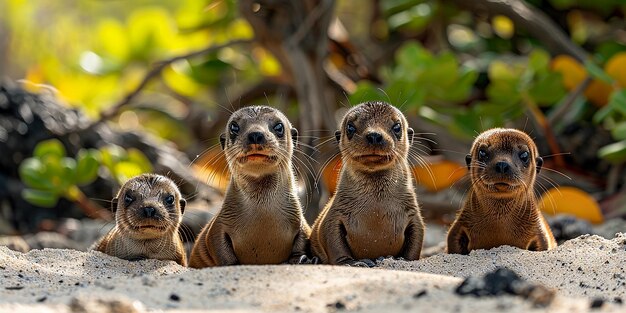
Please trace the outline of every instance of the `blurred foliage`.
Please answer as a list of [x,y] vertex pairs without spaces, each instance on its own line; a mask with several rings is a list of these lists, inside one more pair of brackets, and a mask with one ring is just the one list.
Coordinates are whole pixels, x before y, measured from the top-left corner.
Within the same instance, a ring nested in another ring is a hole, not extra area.
[[[124,1],[35,1],[7,0],[0,3],[0,25],[5,24],[10,35],[9,40],[9,74],[13,77],[22,77],[30,83],[25,86],[38,92],[40,84],[53,85],[61,99],[69,105],[78,107],[91,117],[97,118],[100,112],[113,105],[137,86],[152,64],[161,60],[232,40],[252,38],[252,31],[247,23],[238,17],[235,0],[208,1],[204,0]],[[149,107],[157,103],[164,107],[174,107],[176,111],[162,110],[159,115],[152,110],[136,110],[137,119],[153,121],[157,114],[159,119],[153,123],[136,123],[136,127],[178,143],[184,148],[190,143],[189,134],[170,121],[179,119],[191,102],[214,106],[216,94],[224,92],[231,80],[240,80],[240,86],[231,88],[238,90],[245,88],[266,74],[276,75],[278,63],[259,48],[249,51],[227,48],[201,58],[176,62],[163,71],[161,79],[150,85],[145,92],[147,96],[136,101]],[[256,63],[264,66],[251,66]]]
[[[626,44],[615,35],[623,31],[625,25],[622,17],[626,12],[624,1],[614,0],[587,1],[583,0],[530,0],[526,1],[551,15],[557,23],[562,21],[572,40],[586,49],[591,57],[582,64],[569,56],[562,55],[551,57],[537,41],[522,30],[518,30],[508,17],[499,15],[490,18],[474,16],[455,7],[438,1],[418,0],[382,1],[384,21],[379,21],[382,32],[373,32],[381,39],[393,38],[394,33],[422,33],[431,24],[446,22],[447,41],[441,53],[434,55],[416,42],[405,43],[396,53],[394,62],[388,63],[381,71],[383,85],[377,85],[364,81],[359,82],[357,89],[350,97],[351,104],[370,98],[394,102],[447,129],[455,135],[469,139],[478,131],[497,126],[524,116],[533,116],[541,125],[551,115],[565,105],[571,105],[567,113],[577,119],[588,119],[601,124],[610,131],[616,142],[598,151],[599,156],[611,162],[620,163],[626,161]],[[589,76],[591,81],[572,105],[567,103],[567,97]],[[485,93],[477,94],[477,88]]]
[[[489,17],[460,9],[452,2],[433,0],[385,0],[355,7],[351,1],[339,0],[338,7],[350,8],[337,16],[348,27],[349,39],[359,44],[402,42],[394,57],[384,60],[376,72],[383,82],[380,86],[366,80],[357,81],[357,90],[349,96],[351,103],[374,99],[390,101],[447,129],[454,134],[469,140],[475,132],[529,115],[541,119],[570,104],[567,118],[593,121],[610,130],[615,142],[597,153],[605,159],[618,163],[626,160],[626,47],[623,34],[626,6],[622,0],[526,0],[548,15],[563,28],[573,41],[585,49],[591,57],[583,64],[566,56],[550,56],[539,42],[505,16]],[[5,0],[0,3],[0,25],[5,26],[9,34],[9,76],[30,81],[29,88],[37,90],[40,83],[54,86],[66,104],[79,107],[94,118],[136,87],[154,62],[236,39],[252,38],[253,30],[239,15],[236,0],[46,1]],[[227,103],[217,103],[223,94],[236,95],[263,80],[281,76],[280,65],[269,52],[257,46],[244,49],[240,47],[225,48],[205,56],[173,63],[114,121],[120,128],[145,130],[175,143],[183,151],[194,143],[193,133],[182,119],[191,112],[191,104],[206,108],[227,107]],[[572,104],[565,100],[589,75],[591,83]],[[132,156],[129,150],[126,157],[110,152],[115,164],[121,164]],[[374,11],[381,15],[370,24],[364,22]],[[367,58],[375,58],[366,49],[362,49]],[[375,3],[381,4],[377,11],[372,7]]]
[[32,204],[42,207],[54,207],[61,196],[73,201],[78,201],[84,197],[78,186],[90,184],[97,178],[100,167],[104,166],[120,185],[133,176],[152,171],[151,163],[141,152],[135,149],[126,150],[120,147],[111,145],[98,150],[94,149],[80,149],[75,158],[68,157],[62,143],[55,138],[38,143],[31,158],[25,159],[20,165],[19,170],[20,178],[27,187],[22,192],[23,198]]

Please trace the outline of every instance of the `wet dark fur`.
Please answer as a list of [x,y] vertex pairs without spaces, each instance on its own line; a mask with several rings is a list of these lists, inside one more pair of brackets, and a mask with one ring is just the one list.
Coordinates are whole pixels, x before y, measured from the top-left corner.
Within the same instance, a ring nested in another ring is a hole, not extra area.
[[[154,174],[145,174],[135,177],[126,182],[119,191],[117,196],[112,202],[112,207],[116,214],[116,226],[107,234],[93,245],[92,249],[127,260],[149,259],[172,260],[184,266],[186,265],[186,258],[182,241],[178,232],[186,202],[182,197],[176,184],[168,178]],[[154,208],[154,216],[148,218],[143,211],[149,207]],[[171,204],[166,202],[172,200]]]
[[[497,128],[484,132],[477,137],[466,160],[471,176],[471,190],[461,210],[449,231],[447,239],[447,253],[467,254],[473,249],[488,249],[502,245],[508,245],[535,251],[552,249],[556,246],[556,242],[547,223],[538,208],[533,188],[537,174],[540,170],[543,162],[532,139],[524,133],[518,130]],[[499,161],[509,165],[508,172],[496,168]],[[524,152],[528,153],[526,162],[521,158]],[[478,154],[481,150],[485,153],[482,157]]]
[[[284,114],[273,108],[261,106],[243,108],[233,113],[229,120],[221,140],[231,175],[230,181],[221,210],[199,235],[191,253],[189,266],[197,268],[226,265],[243,264],[275,264],[287,262],[298,263],[308,250],[308,239],[310,228],[304,218],[296,190],[296,183],[291,161],[298,130],[294,129]],[[262,133],[267,141],[262,144],[252,144],[248,136],[253,133]],[[263,161],[251,161],[248,156],[254,153],[267,153],[268,157]],[[282,137],[275,129],[278,123],[282,123],[284,130]],[[237,125],[238,131],[234,133],[231,128],[233,124]]]
[[[408,154],[413,135],[404,116],[398,109],[384,102],[367,102],[354,107],[348,111],[341,123],[341,128],[336,134],[342,156],[342,165],[336,192],[317,219],[313,227],[311,238],[311,246],[314,254],[324,263],[363,266],[367,264],[358,260],[365,259],[374,259],[381,256],[391,256],[414,260],[420,257],[425,226],[422,219],[414,190],[412,174],[408,161]],[[382,143],[378,145],[370,142],[366,135],[376,133],[382,136]],[[352,136],[347,129],[349,124],[356,128]],[[398,133],[393,130],[394,124],[400,124]],[[375,154],[381,157],[363,155]]]

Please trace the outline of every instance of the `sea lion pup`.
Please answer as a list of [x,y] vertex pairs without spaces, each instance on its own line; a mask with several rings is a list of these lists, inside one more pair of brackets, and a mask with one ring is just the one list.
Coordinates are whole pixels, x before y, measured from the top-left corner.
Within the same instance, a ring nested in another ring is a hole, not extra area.
[[371,259],[388,256],[401,257],[408,260],[415,260],[420,257],[425,227],[422,219],[414,190],[412,173],[407,159],[414,131],[409,127],[406,119],[400,110],[385,102],[366,102],[351,108],[343,118],[340,128],[335,134],[342,156],[342,165],[336,191],[314,224],[310,240],[313,253],[324,263],[358,266],[373,266]]
[[459,214],[449,230],[447,238],[447,253],[467,254],[473,249],[488,249],[502,245],[508,245],[535,251],[552,249],[557,245],[549,226],[537,206],[534,190],[535,179],[542,166],[543,161],[533,140],[526,133],[513,129],[496,128],[484,132],[475,139],[470,152],[465,158],[471,176],[471,185],[468,196]]
[[127,260],[154,259],[175,261],[181,265],[186,266],[186,258],[182,241],[178,232],[186,202],[182,197],[176,184],[169,178],[154,174],[142,174],[127,181],[121,188],[112,202],[112,208],[115,212],[116,225],[111,231],[93,245],[92,249]]
[[296,191],[296,183],[292,163],[292,158],[297,132],[283,113],[273,108],[264,106],[250,106],[238,110],[232,114],[220,139],[231,174],[231,178],[221,210],[203,229],[198,236],[191,253],[189,266],[195,268],[241,264],[277,264],[287,262],[294,264],[307,262],[306,253],[309,247],[308,240],[310,229],[304,218],[300,203]]

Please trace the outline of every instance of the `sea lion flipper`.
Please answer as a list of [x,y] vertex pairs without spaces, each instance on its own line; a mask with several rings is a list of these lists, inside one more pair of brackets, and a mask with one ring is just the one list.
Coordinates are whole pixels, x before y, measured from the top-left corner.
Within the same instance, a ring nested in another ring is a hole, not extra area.
[[312,264],[312,260],[308,257],[307,253],[310,249],[310,243],[308,238],[310,235],[310,229],[307,224],[302,223],[300,229],[295,237],[290,258],[288,262],[290,264]]
[[347,231],[341,221],[332,221],[337,224],[332,227],[327,227],[327,232],[324,236],[326,240],[327,255],[330,264],[346,265],[361,266],[354,263],[360,261],[355,260],[346,239]]
[[403,249],[399,256],[404,259],[409,260],[416,260],[420,258],[421,253],[425,227],[422,219],[420,215],[415,215],[410,221],[405,230],[405,241]]
[[230,265],[235,265],[239,264],[238,259],[234,251],[232,241],[228,233],[221,231],[218,236],[209,236],[209,243],[212,247],[212,256],[219,266]]
[[469,254],[469,238],[466,231],[459,223],[454,223],[450,229],[448,233],[447,240],[447,253],[454,254]]

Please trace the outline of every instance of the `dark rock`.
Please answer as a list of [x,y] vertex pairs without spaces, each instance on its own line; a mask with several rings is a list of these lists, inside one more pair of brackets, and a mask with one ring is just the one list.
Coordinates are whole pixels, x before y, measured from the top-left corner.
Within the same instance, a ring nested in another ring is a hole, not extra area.
[[494,271],[486,274],[482,278],[474,277],[468,277],[458,286],[455,292],[460,295],[473,295],[477,297],[492,296],[498,296],[507,294],[520,296],[531,301],[536,306],[546,306],[551,303],[555,295],[555,292],[543,286],[529,283],[520,278],[516,273],[511,270],[504,268],[499,268]]
[[169,298],[172,301],[179,302],[180,300],[180,296],[179,296],[176,294],[172,293]]
[[600,298],[595,298],[591,301],[590,308],[594,309],[601,308],[604,304],[604,299]]
[[427,295],[427,291],[425,290],[423,290],[413,295],[413,298],[420,298],[426,295]]
[[[56,220],[60,218],[84,218],[84,214],[76,204],[62,198],[54,208],[41,208],[24,201],[20,193],[25,187],[18,175],[19,164],[25,159],[31,156],[35,146],[41,141],[53,138],[60,140],[66,149],[68,156],[74,156],[82,148],[99,148],[112,144],[125,148],[135,148],[143,152],[153,165],[155,172],[167,175],[179,184],[184,196],[194,195],[194,199],[210,204],[215,202],[220,196],[211,188],[196,179],[188,166],[191,162],[187,156],[172,147],[147,135],[129,132],[114,131],[105,122],[92,127],[88,127],[94,122],[79,111],[58,104],[56,99],[48,95],[32,94],[10,82],[0,82],[0,152],[0,190],[0,201],[3,205],[3,209],[0,213],[0,220],[5,220],[13,229],[5,230],[5,234],[18,233],[31,233],[39,230],[40,223],[45,220]],[[81,190],[91,199],[105,199],[98,203],[107,209],[109,200],[120,186],[104,171],[91,185],[81,186]]]
[[587,221],[577,218],[571,215],[559,215],[555,217],[548,220],[548,223],[551,229],[556,240],[560,243],[564,242],[564,241],[576,238],[582,235],[591,234],[595,234],[591,224]]

